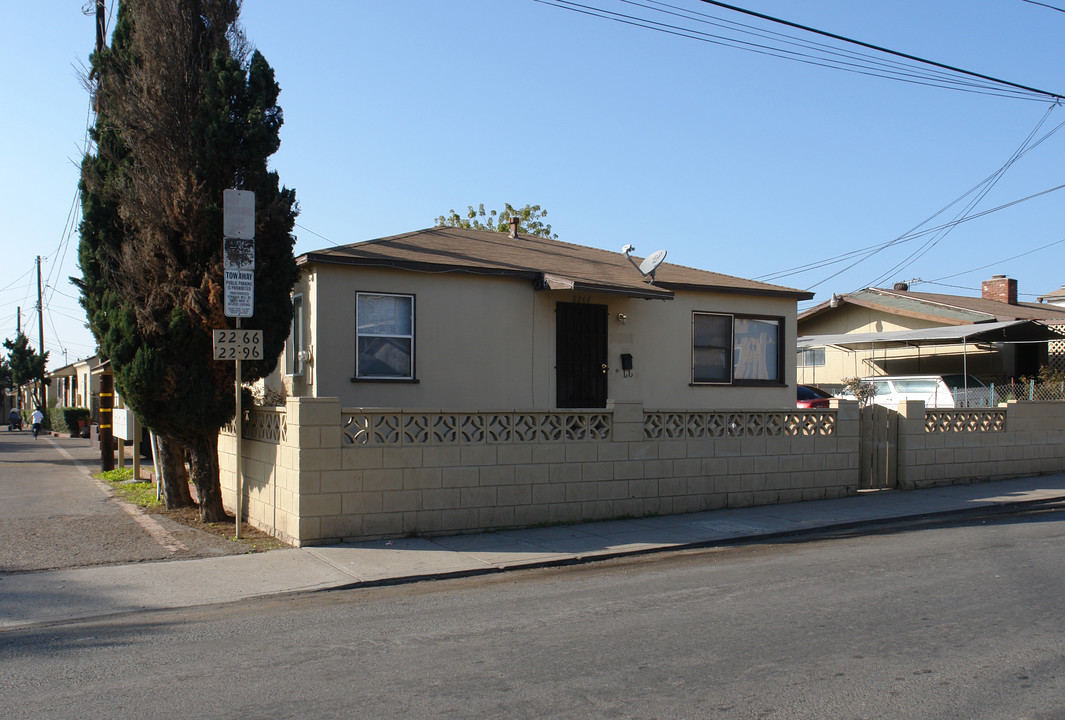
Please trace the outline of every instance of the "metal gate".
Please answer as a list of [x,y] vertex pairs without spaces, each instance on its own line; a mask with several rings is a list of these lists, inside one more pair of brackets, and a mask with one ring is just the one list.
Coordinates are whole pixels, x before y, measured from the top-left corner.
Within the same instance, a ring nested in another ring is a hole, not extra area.
[[898,411],[879,405],[871,404],[860,410],[859,490],[877,490],[897,487],[898,437]]

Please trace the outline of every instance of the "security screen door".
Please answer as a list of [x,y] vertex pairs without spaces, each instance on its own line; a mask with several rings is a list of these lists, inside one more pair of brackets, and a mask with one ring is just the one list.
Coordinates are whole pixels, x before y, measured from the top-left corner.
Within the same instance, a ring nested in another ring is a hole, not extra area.
[[607,338],[606,334],[607,306],[603,305],[568,303],[558,303],[556,309],[556,399],[558,408],[602,408],[606,406],[607,390]]

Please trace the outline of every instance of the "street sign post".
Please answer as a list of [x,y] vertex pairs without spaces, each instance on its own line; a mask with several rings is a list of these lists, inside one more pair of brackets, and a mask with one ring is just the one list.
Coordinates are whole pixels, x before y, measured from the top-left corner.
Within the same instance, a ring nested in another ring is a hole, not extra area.
[[255,225],[255,192],[227,188],[223,193],[223,243],[224,311],[226,316],[235,318],[235,330],[214,330],[214,355],[216,359],[233,359],[235,363],[235,425],[236,433],[235,484],[235,537],[239,540],[242,515],[242,453],[243,413],[241,405],[242,360],[262,360],[262,330],[241,331],[241,318],[252,317],[254,313]]

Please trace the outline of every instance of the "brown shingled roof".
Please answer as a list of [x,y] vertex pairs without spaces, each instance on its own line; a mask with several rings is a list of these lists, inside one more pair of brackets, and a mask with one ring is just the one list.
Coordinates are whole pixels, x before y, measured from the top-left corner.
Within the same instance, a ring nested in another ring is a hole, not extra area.
[[879,292],[917,299],[923,301],[985,314],[997,321],[1018,320],[1030,320],[1065,319],[1065,308],[1045,304],[1020,302],[1014,304],[982,298],[919,292],[888,290],[879,290]]
[[[1065,307],[1042,303],[1009,303],[985,298],[876,288],[869,288],[838,297],[841,304],[849,303],[905,316],[924,318],[947,325],[1016,320],[1041,320],[1060,323],[1065,321]],[[798,316],[800,322],[829,311],[831,303],[827,301],[805,311]]]
[[512,238],[506,233],[439,226],[433,228],[307,253],[296,259],[299,264],[324,263],[390,267],[402,269],[508,276],[528,279],[548,288],[614,293],[637,297],[671,299],[675,290],[754,294],[809,299],[813,293],[667,263],[659,265],[653,284],[649,284],[623,254],[527,235]]

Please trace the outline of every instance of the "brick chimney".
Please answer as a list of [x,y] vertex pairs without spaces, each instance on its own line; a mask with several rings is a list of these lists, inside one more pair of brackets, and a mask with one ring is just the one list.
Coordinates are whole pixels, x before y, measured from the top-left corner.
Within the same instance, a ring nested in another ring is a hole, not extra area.
[[995,275],[990,279],[982,282],[982,299],[993,300],[1010,304],[1017,305],[1017,280],[1008,278],[1004,275]]

